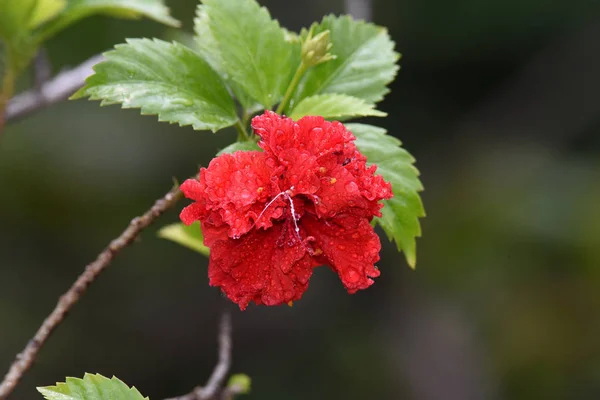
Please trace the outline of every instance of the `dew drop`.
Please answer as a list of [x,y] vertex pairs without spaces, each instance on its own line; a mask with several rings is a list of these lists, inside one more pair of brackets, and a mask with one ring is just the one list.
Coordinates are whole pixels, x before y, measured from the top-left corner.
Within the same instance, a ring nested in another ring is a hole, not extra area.
[[352,283],[356,283],[360,278],[360,277],[357,271],[353,269],[349,269],[346,274],[347,280]]
[[352,181],[350,182],[348,182],[345,186],[346,191],[353,193],[358,191],[358,187],[356,183]]
[[175,105],[191,106],[193,105],[193,101],[190,99],[182,98],[178,98],[180,99],[174,99],[170,102]]
[[318,127],[315,127],[311,129],[310,133],[315,136],[319,136],[322,135],[322,128]]

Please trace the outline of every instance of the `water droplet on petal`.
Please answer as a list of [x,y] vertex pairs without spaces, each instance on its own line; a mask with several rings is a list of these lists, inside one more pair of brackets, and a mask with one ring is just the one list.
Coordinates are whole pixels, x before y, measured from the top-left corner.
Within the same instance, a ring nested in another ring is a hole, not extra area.
[[353,193],[358,191],[358,187],[356,183],[352,181],[347,183],[346,182],[345,188],[349,193]]
[[352,283],[356,283],[360,278],[360,276],[358,272],[354,269],[349,269],[346,273],[346,277],[348,281]]

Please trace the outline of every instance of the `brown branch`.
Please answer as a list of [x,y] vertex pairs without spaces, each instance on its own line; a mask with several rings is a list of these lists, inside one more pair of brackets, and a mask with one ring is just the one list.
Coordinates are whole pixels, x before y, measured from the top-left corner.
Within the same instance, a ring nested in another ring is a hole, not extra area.
[[14,389],[24,374],[33,364],[39,352],[51,334],[64,319],[69,310],[78,302],[88,287],[110,263],[118,252],[133,242],[142,230],[152,223],[169,208],[182,198],[182,194],[177,186],[156,202],[144,215],[133,219],[120,236],[112,241],[105,250],[100,253],[95,261],[88,265],[85,270],[66,293],[61,296],[54,310],[45,320],[35,335],[28,343],[25,348],[16,358],[0,385],[0,400],[6,399]]
[[231,365],[232,342],[231,333],[232,335],[231,315],[227,310],[223,309],[220,319],[218,338],[219,347],[218,356],[218,362],[213,371],[209,379],[205,385],[196,387],[193,391],[185,395],[165,400],[215,400],[220,398],[224,400],[232,399],[234,395],[240,393],[240,388],[232,387],[222,389],[222,387]]
[[92,67],[103,60],[103,55],[96,55],[85,61],[73,69],[66,70],[40,85],[36,82],[37,87],[13,97],[6,106],[5,114],[4,118],[6,122],[19,119],[47,106],[66,100],[70,96],[77,90],[83,86],[86,78],[94,72]]
[[372,0],[345,0],[344,5],[345,13],[352,15],[356,19],[370,21],[372,17]]

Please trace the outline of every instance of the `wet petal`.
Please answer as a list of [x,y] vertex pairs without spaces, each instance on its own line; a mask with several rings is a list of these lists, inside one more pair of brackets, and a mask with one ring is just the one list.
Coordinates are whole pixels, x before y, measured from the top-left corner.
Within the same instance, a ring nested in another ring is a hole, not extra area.
[[[266,162],[265,154],[257,151],[241,151],[231,154],[224,154],[212,160],[208,167],[201,170],[199,181],[191,179],[186,181],[182,184],[181,189],[187,197],[196,200],[194,207],[181,214],[187,224],[193,222],[194,215],[201,219],[217,211],[220,216],[221,221],[229,226],[229,236],[234,237],[239,237],[251,229],[257,216],[264,210],[267,202],[278,188],[272,179],[273,170]],[[262,221],[262,226],[269,226],[272,215],[265,215]],[[277,212],[276,204],[267,211],[272,214]]]
[[319,220],[307,214],[301,221],[301,225],[315,240],[311,245],[314,258],[322,264],[330,266],[339,276],[349,293],[354,293],[358,290],[366,288],[373,284],[372,278],[378,277],[381,273],[374,265],[379,259],[379,252],[381,247],[379,238],[375,233],[367,218],[345,214],[327,221]]
[[244,310],[252,299],[258,304],[273,305],[285,304],[299,299],[307,288],[309,279],[312,273],[313,262],[307,252],[305,245],[295,237],[295,232],[289,222],[285,221],[274,225],[267,230],[255,229],[239,239],[228,239],[215,242],[211,248],[209,268],[210,286],[220,286],[224,293]]

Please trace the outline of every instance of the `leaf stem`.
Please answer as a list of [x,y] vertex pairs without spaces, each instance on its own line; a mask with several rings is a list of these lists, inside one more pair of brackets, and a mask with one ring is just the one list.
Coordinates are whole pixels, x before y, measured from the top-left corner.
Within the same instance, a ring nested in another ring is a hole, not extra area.
[[237,140],[240,141],[246,141],[250,140],[250,136],[248,134],[244,125],[239,118],[238,118],[234,126],[235,126],[236,129],[238,133],[238,137]]
[[302,77],[308,68],[308,66],[303,60],[298,67],[292,80],[285,94],[283,99],[276,109],[276,113],[281,114],[286,108],[292,96]]

